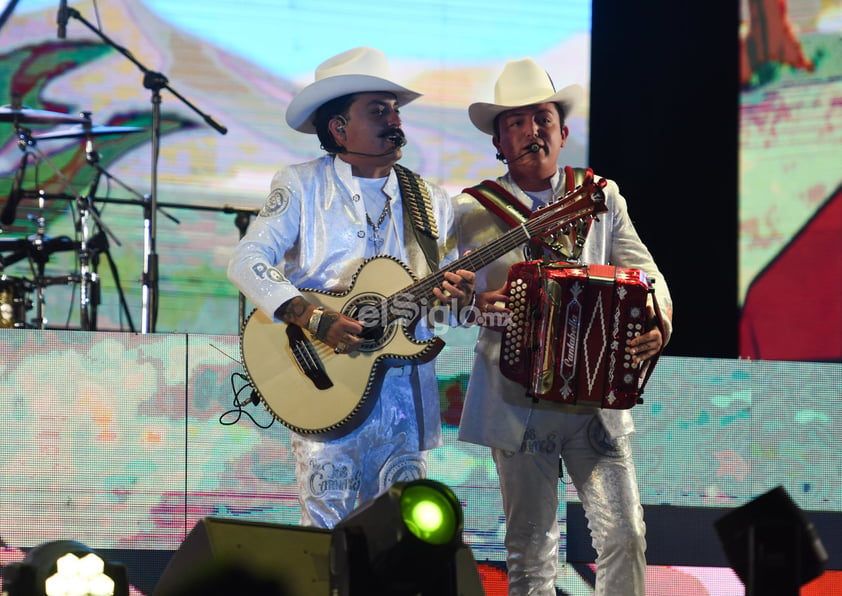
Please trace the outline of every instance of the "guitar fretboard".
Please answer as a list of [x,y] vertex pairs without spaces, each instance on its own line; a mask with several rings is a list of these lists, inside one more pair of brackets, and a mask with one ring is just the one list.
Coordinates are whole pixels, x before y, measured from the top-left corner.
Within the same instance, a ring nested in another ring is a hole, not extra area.
[[[465,270],[476,272],[530,239],[560,230],[574,222],[587,217],[594,216],[596,212],[604,211],[604,195],[600,192],[601,185],[583,184],[560,199],[534,212],[531,217],[489,243],[460,257],[442,269],[416,282],[387,298],[379,306],[378,319],[390,324],[398,319],[407,318],[407,309],[395,309],[395,302],[400,301],[405,305],[408,300],[414,303],[430,303],[434,298],[433,289],[441,286],[445,278],[445,273]],[[419,310],[408,322],[413,324],[420,314]]]

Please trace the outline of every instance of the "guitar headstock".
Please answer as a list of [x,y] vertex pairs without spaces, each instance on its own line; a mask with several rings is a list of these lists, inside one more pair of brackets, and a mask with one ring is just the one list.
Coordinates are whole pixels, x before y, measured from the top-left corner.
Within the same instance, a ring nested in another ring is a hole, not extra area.
[[603,190],[607,183],[606,179],[595,180],[592,173],[588,173],[580,186],[547,205],[536,210],[530,217],[525,224],[532,236],[542,236],[556,232],[578,221],[588,218],[596,218],[599,213],[606,212],[605,195]]

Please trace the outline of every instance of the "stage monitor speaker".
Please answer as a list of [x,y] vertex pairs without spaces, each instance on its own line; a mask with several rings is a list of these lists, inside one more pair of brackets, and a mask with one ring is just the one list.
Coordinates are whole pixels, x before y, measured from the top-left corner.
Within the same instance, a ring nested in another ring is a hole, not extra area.
[[822,574],[828,559],[828,554],[814,526],[782,487],[778,486],[748,503],[730,512],[715,522],[715,527],[729,562],[746,587],[746,596],[762,596],[769,594],[798,596],[801,586]]
[[252,582],[253,589],[249,590],[242,586],[233,593],[274,596],[328,596],[330,588],[329,559],[331,531],[323,529],[207,517],[198,522],[172,557],[162,574],[153,592],[153,596],[193,596],[197,589],[204,588],[204,594],[224,593],[225,584],[240,580]]

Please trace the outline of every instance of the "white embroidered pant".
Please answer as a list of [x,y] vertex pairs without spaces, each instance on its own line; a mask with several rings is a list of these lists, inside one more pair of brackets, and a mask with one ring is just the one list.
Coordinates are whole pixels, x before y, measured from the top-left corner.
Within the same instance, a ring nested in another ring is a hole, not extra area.
[[393,386],[376,397],[377,401],[365,422],[346,436],[326,442],[315,441],[293,433],[291,442],[296,464],[296,477],[302,525],[331,529],[358,506],[374,498],[397,482],[404,482],[426,477],[426,452],[419,450],[419,424],[415,414],[410,386]]
[[607,436],[598,417],[592,414],[576,414],[542,411],[540,417],[528,429],[521,450],[515,453],[491,449],[500,479],[507,530],[505,539],[510,596],[556,596],[555,585],[558,566],[559,527],[557,523],[559,454],[582,502],[597,557],[596,564],[596,595],[601,596],[645,596],[645,524],[628,436],[611,441]]

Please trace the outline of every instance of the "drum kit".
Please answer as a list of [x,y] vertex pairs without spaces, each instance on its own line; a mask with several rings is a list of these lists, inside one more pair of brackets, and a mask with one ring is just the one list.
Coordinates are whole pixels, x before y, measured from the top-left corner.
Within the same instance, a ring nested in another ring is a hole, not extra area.
[[[43,110],[31,109],[15,103],[0,107],[0,123],[12,123],[22,155],[0,218],[1,226],[10,226],[15,222],[18,206],[22,198],[34,195],[38,201],[38,215],[27,215],[28,219],[35,223],[36,233],[23,237],[10,237],[5,233],[0,233],[0,328],[47,328],[45,289],[52,285],[73,285],[79,291],[80,330],[96,331],[96,310],[99,299],[99,278],[96,269],[100,254],[107,251],[108,243],[106,235],[113,236],[101,220],[93,202],[97,184],[104,171],[98,163],[98,155],[94,147],[95,138],[107,135],[117,135],[141,132],[145,128],[124,126],[93,126],[90,113],[85,112],[78,116]],[[86,160],[95,170],[86,194],[63,195],[75,200],[76,236],[73,240],[67,236],[51,237],[46,234],[45,204],[51,197],[43,191],[33,192],[23,190],[25,172],[30,160],[46,163],[67,190],[72,188],[71,181],[39,150],[37,142],[77,138],[85,143]],[[46,265],[53,254],[67,251],[75,251],[77,269],[68,275],[46,276]],[[29,262],[31,277],[6,276],[5,269],[24,259]],[[34,135],[27,125],[71,125]],[[35,316],[27,321],[27,312],[35,308]]]
[[[79,116],[27,108],[13,95],[11,105],[0,107],[0,121],[13,124],[22,156],[0,219],[0,327],[23,327],[46,328],[44,309],[44,287],[61,283],[78,285],[81,311],[80,326],[82,330],[96,330],[96,312],[99,284],[96,268],[97,256],[103,252],[108,259],[120,296],[121,305],[130,327],[134,330],[113,262],[107,252],[108,238],[120,243],[103,222],[93,204],[93,198],[101,175],[116,182],[140,200],[97,199],[101,201],[141,204],[144,214],[144,248],[141,333],[155,332],[158,307],[158,257],[156,245],[157,216],[159,211],[173,221],[178,221],[163,211],[162,206],[196,209],[191,205],[165,205],[157,200],[158,159],[160,152],[162,91],[166,90],[220,134],[226,134],[228,129],[188,100],[173,88],[165,75],[147,68],[126,48],[112,40],[78,11],[62,3],[57,17],[58,37],[65,40],[68,21],[73,19],[136,66],[143,74],[143,87],[151,92],[152,115],[149,128],[152,154],[149,193],[142,195],[117,179],[100,166],[94,144],[95,137],[132,133],[148,129],[123,126],[93,126],[89,112]],[[21,189],[29,158],[34,157],[47,164],[66,189],[72,190],[72,183],[38,149],[36,141],[53,141],[60,139],[82,139],[85,143],[87,163],[96,170],[85,196],[77,193],[60,197],[72,200],[77,209],[76,238],[51,238],[45,235],[45,201],[50,198],[44,191],[31,192]],[[18,204],[23,197],[37,199],[41,215],[34,217],[38,232],[25,238],[7,238],[1,227],[14,223]],[[56,278],[45,277],[44,265],[53,253],[72,250],[77,252],[78,272]],[[236,224],[242,236],[255,209],[226,206],[209,210],[236,214]],[[9,277],[4,273],[6,266],[28,258],[33,272],[32,279]],[[34,135],[26,125],[73,125],[67,128]],[[240,295],[240,324],[245,320],[245,299]],[[37,312],[31,321],[26,321],[26,313],[34,306]],[[35,294],[34,301],[27,296],[31,293]]]

